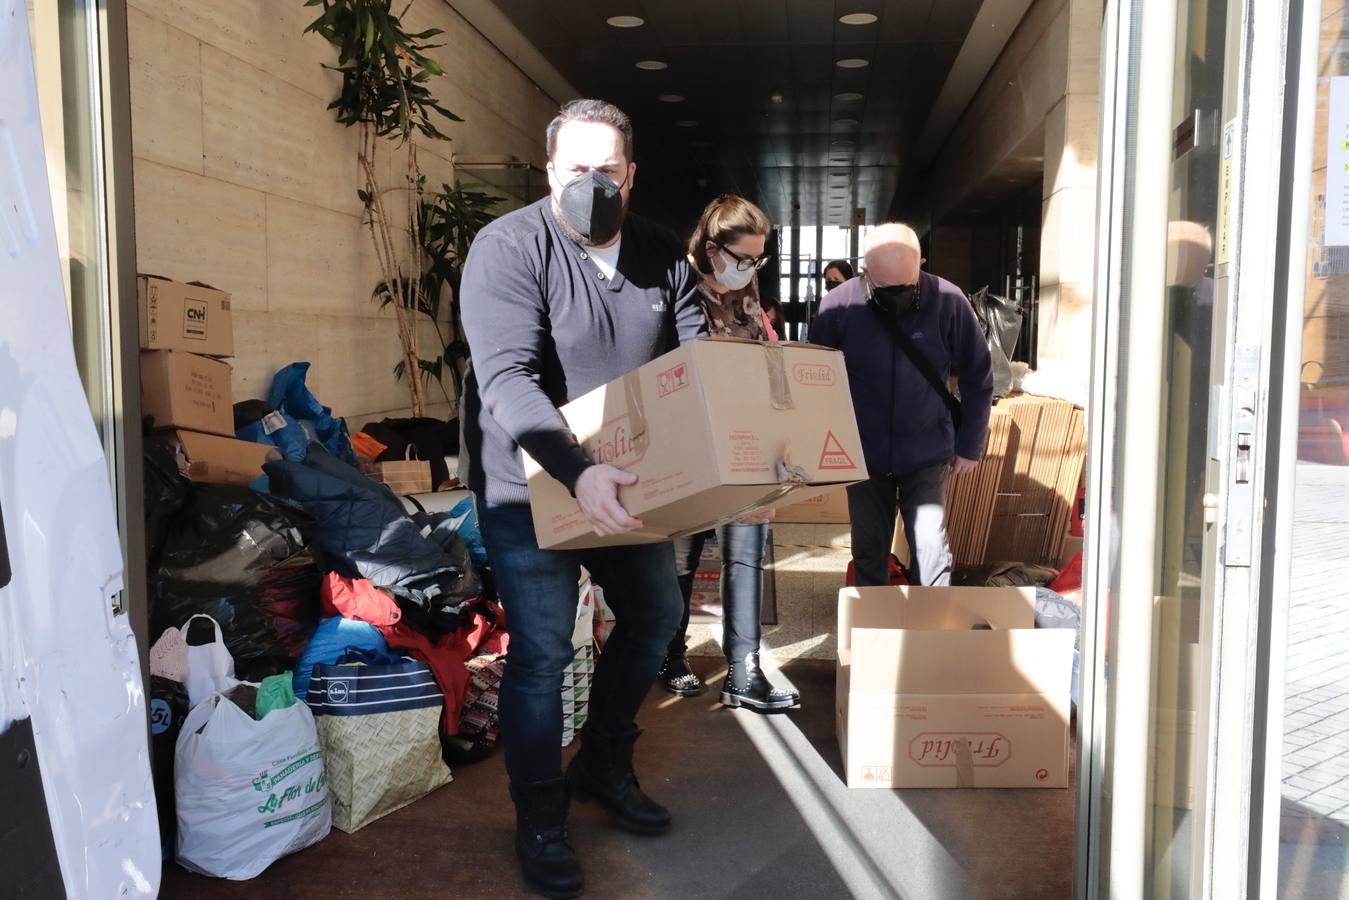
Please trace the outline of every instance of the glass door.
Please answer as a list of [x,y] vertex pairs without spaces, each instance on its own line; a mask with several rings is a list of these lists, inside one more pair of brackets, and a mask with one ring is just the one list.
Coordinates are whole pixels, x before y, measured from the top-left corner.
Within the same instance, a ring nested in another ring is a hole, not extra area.
[[1083,705],[1083,782],[1079,810],[1078,892],[1085,897],[1245,897],[1255,674],[1251,665],[1261,569],[1263,435],[1268,431],[1269,327],[1275,305],[1273,242],[1277,226],[1285,6],[1251,0],[1122,0],[1107,3],[1103,32],[1102,151],[1092,409],[1089,527],[1083,655],[1092,662]]

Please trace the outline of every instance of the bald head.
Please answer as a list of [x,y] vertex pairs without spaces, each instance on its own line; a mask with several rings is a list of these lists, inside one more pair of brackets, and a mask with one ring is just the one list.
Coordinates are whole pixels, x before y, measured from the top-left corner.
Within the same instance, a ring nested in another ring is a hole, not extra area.
[[914,284],[918,282],[919,271],[923,262],[918,234],[910,227],[900,223],[885,223],[871,230],[866,241],[863,269],[876,287]]

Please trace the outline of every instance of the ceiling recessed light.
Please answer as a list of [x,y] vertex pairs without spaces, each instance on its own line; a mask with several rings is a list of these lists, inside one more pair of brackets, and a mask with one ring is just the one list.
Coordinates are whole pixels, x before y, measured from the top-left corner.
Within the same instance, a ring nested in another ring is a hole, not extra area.
[[843,92],[834,95],[834,99],[840,102],[854,102],[862,100],[864,96],[863,94],[855,92]]
[[858,126],[860,122],[856,119],[846,118],[835,119],[833,124],[841,128],[850,128]]
[[667,103],[677,103],[685,101],[686,98],[682,95],[676,94],[663,94],[658,97],[659,101]]
[[678,127],[685,128],[692,128],[697,126],[697,121],[690,119],[683,119],[678,121],[675,123]]
[[607,24],[613,27],[620,28],[634,28],[639,27],[645,24],[645,20],[637,16],[621,15],[611,17],[606,20]]
[[641,60],[635,64],[637,68],[648,71],[658,71],[668,69],[668,64],[663,61],[655,60]]
[[847,69],[857,69],[865,67],[869,65],[869,60],[858,58],[844,58],[836,61],[836,66]]
[[870,13],[853,13],[841,16],[839,20],[841,24],[858,26],[871,24],[875,23],[879,18],[875,15]]

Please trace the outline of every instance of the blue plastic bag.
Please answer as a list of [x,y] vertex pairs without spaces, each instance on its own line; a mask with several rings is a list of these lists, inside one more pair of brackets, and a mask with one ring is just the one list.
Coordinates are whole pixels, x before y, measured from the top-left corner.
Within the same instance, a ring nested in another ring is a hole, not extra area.
[[368,623],[335,615],[321,622],[297,664],[294,674],[294,693],[301,702],[306,699],[313,668],[316,664],[334,664],[351,650],[366,650],[385,654],[389,653],[386,641],[378,629]]
[[277,411],[262,419],[237,430],[236,437],[240,440],[277,446],[286,459],[298,462],[303,461],[307,453],[309,438],[301,423],[291,416]]
[[482,539],[477,519],[476,510],[472,495],[461,500],[446,514],[430,517],[433,530],[430,538],[443,548],[449,551],[456,537],[462,542],[475,569],[481,574],[488,562],[488,554]]
[[314,437],[333,456],[354,466],[358,463],[351,445],[347,425],[344,419],[333,417],[331,408],[321,404],[304,384],[310,364],[306,362],[296,362],[280,370],[274,378],[268,400],[272,408],[297,420],[310,423],[314,431]]

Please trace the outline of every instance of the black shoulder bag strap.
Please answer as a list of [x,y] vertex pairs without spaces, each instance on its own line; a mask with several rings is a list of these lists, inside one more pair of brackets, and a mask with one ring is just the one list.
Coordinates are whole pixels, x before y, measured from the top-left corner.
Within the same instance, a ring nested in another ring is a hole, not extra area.
[[924,378],[943,401],[949,410],[954,426],[958,430],[962,422],[963,412],[960,403],[952,394],[931,360],[914,344],[912,338],[890,317],[873,305],[868,304],[877,318],[881,320],[884,326],[896,344],[916,367]]

